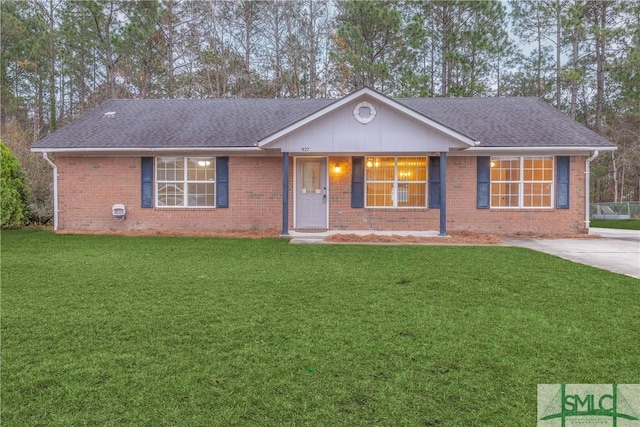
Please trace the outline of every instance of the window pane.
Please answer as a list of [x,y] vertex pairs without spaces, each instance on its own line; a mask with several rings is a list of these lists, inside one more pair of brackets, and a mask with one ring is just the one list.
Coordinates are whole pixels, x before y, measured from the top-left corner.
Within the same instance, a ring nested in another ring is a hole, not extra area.
[[367,207],[389,207],[393,206],[392,194],[393,184],[387,183],[367,183],[366,187],[367,193]]
[[524,176],[524,181],[551,181],[553,178],[553,159],[550,157],[529,157],[524,159],[524,168],[523,172]]
[[397,207],[426,207],[426,184],[422,183],[405,183],[403,184],[398,184],[397,193],[398,202]]
[[491,158],[491,181],[518,181],[520,178],[520,162],[519,158],[505,158]]
[[523,207],[551,207],[551,183],[525,183],[523,187]]
[[198,183],[196,184],[188,184],[188,206],[204,206],[213,207],[215,203],[214,197],[215,191],[215,183]]
[[184,185],[180,183],[164,183],[158,185],[158,206],[184,206]]
[[187,162],[188,173],[187,176],[189,181],[215,181],[215,158],[189,158]]
[[496,207],[518,207],[519,205],[518,201],[519,183],[491,183],[491,206]]
[[302,168],[302,189],[308,193],[313,193],[321,189],[321,170],[322,166],[320,162],[315,162],[303,161],[301,166]]
[[156,160],[156,173],[157,207],[204,206],[215,207],[215,157],[176,158],[168,157],[161,157]]
[[157,181],[182,181],[184,178],[184,160],[181,158],[158,158],[157,165]]
[[422,157],[398,157],[398,181],[426,181],[426,158]]
[[367,157],[365,161],[366,169],[366,181],[393,181],[395,172],[395,159],[392,157],[385,158],[371,157]]

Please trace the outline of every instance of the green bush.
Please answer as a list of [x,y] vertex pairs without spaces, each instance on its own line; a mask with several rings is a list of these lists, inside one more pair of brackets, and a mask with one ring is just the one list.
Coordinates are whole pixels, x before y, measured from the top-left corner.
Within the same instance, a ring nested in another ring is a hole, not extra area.
[[28,191],[21,165],[18,160],[5,144],[0,141],[0,228],[4,229],[13,228],[17,228],[27,224],[29,212],[27,207]]

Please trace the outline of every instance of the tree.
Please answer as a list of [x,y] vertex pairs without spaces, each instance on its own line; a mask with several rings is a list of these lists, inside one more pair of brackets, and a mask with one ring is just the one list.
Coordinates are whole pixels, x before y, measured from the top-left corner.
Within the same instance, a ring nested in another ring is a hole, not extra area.
[[149,98],[155,96],[166,96],[167,67],[165,60],[167,56],[167,47],[163,33],[160,29],[160,21],[162,12],[161,5],[157,0],[151,1],[146,1],[126,3],[122,7],[122,12],[127,15],[127,21],[115,47],[118,57],[122,59],[118,64],[119,75],[122,79],[125,87],[131,96],[138,98]]
[[417,55],[423,78],[429,80],[429,91],[430,95],[451,96],[469,96],[482,95],[491,92],[496,80],[500,80],[503,73],[501,66],[512,53],[505,29],[506,9],[499,1],[430,1],[423,2],[409,3],[408,8],[416,11],[413,18],[420,22],[423,28],[422,46]]
[[544,69],[546,65],[544,61],[545,51],[553,46],[555,50],[555,98],[556,108],[561,109],[561,80],[563,39],[562,34],[562,16],[567,15],[570,4],[565,0],[509,0],[512,8],[512,21],[515,33],[526,43],[534,43],[536,47],[537,61],[534,62],[536,73],[536,96],[545,97]]
[[4,229],[11,228],[17,228],[26,225],[28,221],[28,211],[27,207],[28,191],[23,172],[19,161],[2,141],[0,141],[0,228]]
[[395,1],[340,1],[338,4],[337,31],[333,36],[336,47],[332,57],[338,75],[336,83],[346,92],[366,86],[382,91],[388,91],[393,85],[393,80],[402,64],[410,63],[412,59],[408,48],[416,44],[417,40],[408,36],[402,25],[401,14]]
[[583,0],[575,0],[569,8],[563,21],[563,25],[565,37],[570,40],[571,46],[570,65],[564,68],[562,72],[561,80],[570,86],[570,97],[569,116],[575,120],[577,115],[578,89],[584,82],[585,71],[580,60],[580,42],[584,39],[585,31]]

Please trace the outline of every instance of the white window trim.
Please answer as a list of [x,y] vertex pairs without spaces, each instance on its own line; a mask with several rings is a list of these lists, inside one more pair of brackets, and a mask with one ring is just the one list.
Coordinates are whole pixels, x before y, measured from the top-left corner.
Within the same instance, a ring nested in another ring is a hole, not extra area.
[[[427,209],[429,202],[428,198],[429,194],[429,169],[428,171],[429,158],[424,156],[365,156],[365,171],[364,188],[365,208],[370,209],[397,209],[401,210],[414,209]],[[426,181],[398,181],[398,158],[415,157],[425,159],[425,171]],[[370,157],[372,158],[379,157],[393,157],[394,161],[394,180],[392,181],[367,180],[367,174],[366,159]],[[398,184],[425,184],[425,202],[424,206],[398,206]],[[371,206],[367,204],[368,196],[367,188],[369,183],[374,184],[387,184],[391,182],[392,184],[392,191],[391,196],[393,204],[392,206]]]
[[[217,204],[217,182],[215,174],[213,181],[191,181],[187,179],[187,165],[188,159],[207,161],[213,159],[215,173],[217,173],[217,158],[213,156],[202,157],[202,156],[195,157],[191,156],[160,156],[154,158],[154,187],[155,207],[159,209],[209,209],[216,208]],[[209,206],[191,206],[183,204],[184,205],[168,206],[160,206],[158,202],[159,194],[159,185],[163,183],[180,183],[184,184],[184,192],[183,203],[188,201],[188,184],[209,183],[214,183],[214,204]],[[165,158],[182,159],[184,170],[184,179],[181,181],[160,181],[157,176],[158,172],[158,159]]]
[[[491,178],[491,170],[490,173],[490,191],[489,193],[490,209],[510,210],[540,210],[538,209],[550,210],[555,208],[555,184],[556,178],[555,174],[556,170],[556,156],[490,156],[490,161],[502,159],[515,158],[519,159],[519,181],[504,181],[498,180],[494,182]],[[524,160],[528,158],[552,158],[552,181],[524,181]],[[550,183],[551,185],[550,206],[524,206],[524,183]],[[492,188],[494,183],[514,183],[518,182],[518,206],[493,206]]]

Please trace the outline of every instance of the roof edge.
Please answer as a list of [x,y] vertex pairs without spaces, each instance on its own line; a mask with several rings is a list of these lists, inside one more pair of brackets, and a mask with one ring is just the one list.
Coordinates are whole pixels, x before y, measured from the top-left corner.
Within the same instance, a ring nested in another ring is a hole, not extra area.
[[52,148],[32,147],[30,152],[39,153],[119,153],[142,152],[163,152],[172,151],[181,152],[190,151],[197,152],[206,151],[229,152],[264,152],[264,150],[258,147],[208,147],[205,146],[201,147],[138,147],[116,148]]
[[614,151],[618,149],[618,147],[614,145],[612,146],[550,146],[528,147],[495,146],[491,147],[483,146],[485,147],[471,147],[461,151],[464,152],[480,152],[503,151],[535,152],[546,151],[564,151],[587,152],[598,150],[599,151]]

